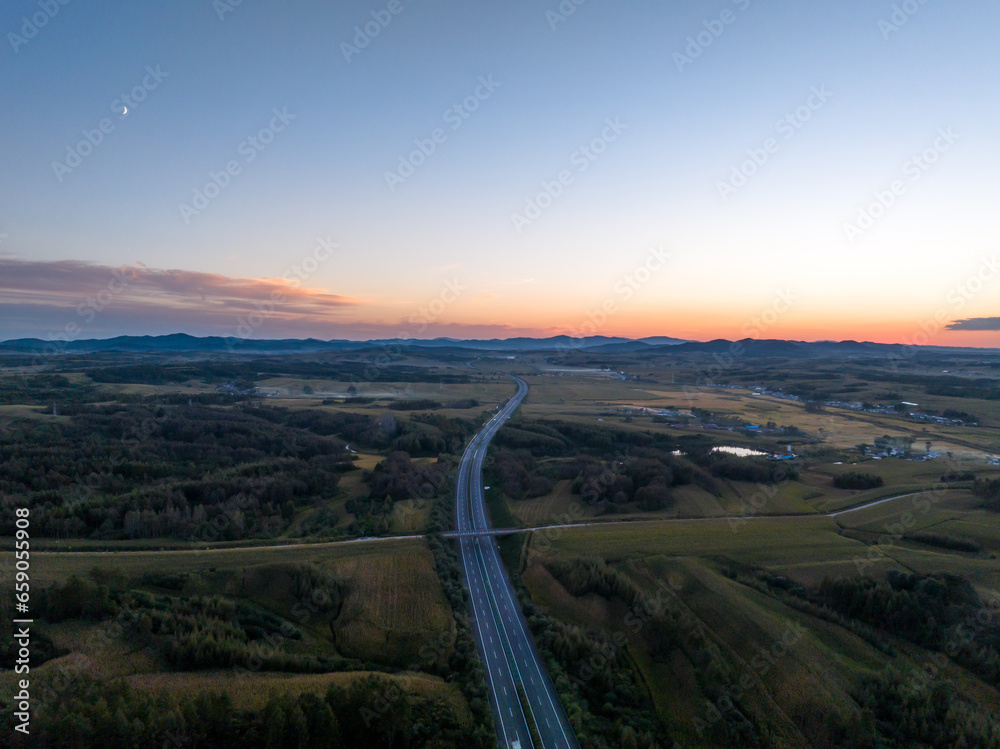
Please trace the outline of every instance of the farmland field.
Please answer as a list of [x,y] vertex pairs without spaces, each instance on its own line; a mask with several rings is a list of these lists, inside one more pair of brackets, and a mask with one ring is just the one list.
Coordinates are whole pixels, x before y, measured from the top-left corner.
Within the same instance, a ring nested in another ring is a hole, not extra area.
[[[38,679],[64,681],[182,700],[224,693],[236,710],[258,715],[290,700],[368,700],[389,692],[406,700],[418,728],[434,714],[460,735],[490,730],[487,709],[452,543],[430,533],[450,528],[456,457],[511,389],[498,370],[519,373],[530,385],[528,398],[494,440],[484,465],[487,507],[494,525],[520,530],[500,541],[502,557],[521,593],[536,641],[580,734],[601,748],[619,744],[626,722],[641,736],[667,736],[679,746],[845,746],[852,735],[873,737],[872,710],[921,681],[929,666],[949,685],[952,711],[1000,708],[989,647],[943,655],[953,627],[970,625],[977,643],[991,643],[989,618],[1000,604],[1000,513],[990,497],[996,477],[998,401],[898,393],[978,423],[931,423],[895,408],[883,414],[764,389],[770,377],[809,394],[816,380],[808,365],[731,372],[739,388],[696,384],[698,362],[596,363],[572,352],[562,361],[530,354],[444,363],[412,355],[360,383],[361,362],[288,361],[253,366],[193,362],[87,365],[27,390],[12,376],[0,418],[13,466],[7,491],[33,507],[32,580],[41,602]],[[905,609],[907,586],[927,592],[910,631],[850,605],[864,595]],[[891,388],[851,374],[838,381],[851,400],[882,402]],[[949,609],[933,595],[950,585],[965,608]],[[12,694],[13,672],[0,672],[0,694]]]

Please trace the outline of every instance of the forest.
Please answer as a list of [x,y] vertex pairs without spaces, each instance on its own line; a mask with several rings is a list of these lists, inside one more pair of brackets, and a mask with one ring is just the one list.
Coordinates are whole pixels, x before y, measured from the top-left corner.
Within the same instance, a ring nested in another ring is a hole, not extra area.
[[363,677],[345,687],[332,685],[324,695],[286,693],[272,697],[261,710],[236,709],[227,692],[202,692],[194,695],[137,690],[121,680],[103,681],[82,673],[60,683],[39,683],[40,696],[50,692],[47,707],[33,716],[30,741],[13,731],[13,715],[5,710],[2,729],[13,738],[12,747],[42,746],[57,749],[87,749],[98,746],[126,747],[137,749],[189,748],[236,749],[259,746],[268,749],[305,749],[335,746],[347,749],[446,749],[460,745],[476,749],[486,749],[473,729],[456,721],[452,710],[434,699],[414,698],[377,674]]
[[[357,469],[345,445],[432,457],[459,451],[475,427],[474,421],[429,412],[401,420],[389,413],[363,414],[312,409],[299,411],[250,404],[223,406],[184,401],[165,405],[156,398],[139,403],[63,405],[59,420],[19,420],[9,424],[0,445],[0,457],[6,470],[0,478],[0,532],[13,533],[13,508],[26,502],[31,506],[34,534],[60,539],[126,540],[164,538],[197,542],[210,542],[273,537],[285,531],[300,509],[321,505],[336,496],[340,475]],[[422,477],[398,477],[389,491],[372,497],[379,501],[421,496]],[[379,475],[390,476],[389,465]]]

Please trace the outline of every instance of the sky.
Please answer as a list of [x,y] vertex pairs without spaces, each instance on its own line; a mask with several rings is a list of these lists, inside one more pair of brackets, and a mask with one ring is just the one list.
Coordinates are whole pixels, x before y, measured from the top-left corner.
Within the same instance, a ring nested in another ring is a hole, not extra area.
[[845,340],[1000,347],[1000,172],[999,5],[978,0],[784,0],[500,2],[407,0],[271,3],[260,0],[180,0],[159,4],[65,0],[8,0],[0,10],[0,337],[64,340],[178,332],[264,339],[291,337],[334,339],[596,335]]

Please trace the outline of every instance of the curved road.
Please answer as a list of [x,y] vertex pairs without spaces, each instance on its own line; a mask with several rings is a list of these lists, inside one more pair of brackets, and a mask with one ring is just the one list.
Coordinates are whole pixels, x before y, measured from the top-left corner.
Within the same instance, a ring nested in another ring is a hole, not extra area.
[[[578,749],[578,743],[553,685],[533,642],[516,596],[500,557],[494,536],[485,534],[458,538],[466,585],[470,593],[473,625],[479,652],[487,677],[499,746],[503,749],[518,747],[522,749]],[[462,457],[456,488],[457,532],[462,533],[489,531],[482,485],[482,465],[490,441],[528,393],[527,383],[517,378],[513,378],[517,384],[517,392],[482,429],[471,442]],[[532,738],[529,722],[536,727],[540,743]]]

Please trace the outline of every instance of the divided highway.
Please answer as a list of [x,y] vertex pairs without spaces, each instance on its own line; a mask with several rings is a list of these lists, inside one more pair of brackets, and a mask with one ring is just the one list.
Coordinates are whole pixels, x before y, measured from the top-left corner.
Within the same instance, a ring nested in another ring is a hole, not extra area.
[[[503,749],[578,749],[578,743],[550,678],[534,645],[515,593],[501,560],[494,536],[484,535],[459,536],[460,552],[466,583],[470,593],[473,625],[480,657],[485,667],[499,746]],[[518,391],[472,440],[462,457],[456,488],[457,532],[473,534],[489,530],[482,484],[482,465],[490,441],[528,393],[527,383],[514,377]],[[540,743],[531,736],[529,721],[536,727]]]

